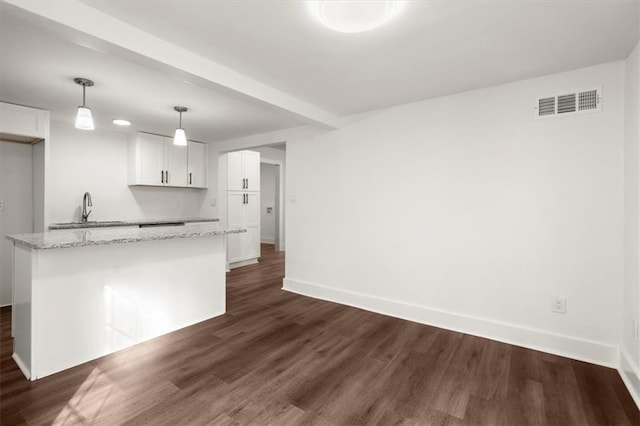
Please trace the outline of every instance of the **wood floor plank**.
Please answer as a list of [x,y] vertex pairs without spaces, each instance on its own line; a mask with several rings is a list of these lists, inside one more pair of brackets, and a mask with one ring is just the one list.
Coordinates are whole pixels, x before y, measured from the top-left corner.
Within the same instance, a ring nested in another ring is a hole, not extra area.
[[263,245],[261,263],[233,270],[227,274],[227,314],[217,317],[31,383],[25,379],[11,357],[10,308],[0,308],[0,425],[53,425],[64,424],[95,425],[281,425],[490,425],[494,426],[557,425],[640,425],[640,413],[615,370],[434,327],[427,326],[283,291],[284,254],[275,252],[271,245]]

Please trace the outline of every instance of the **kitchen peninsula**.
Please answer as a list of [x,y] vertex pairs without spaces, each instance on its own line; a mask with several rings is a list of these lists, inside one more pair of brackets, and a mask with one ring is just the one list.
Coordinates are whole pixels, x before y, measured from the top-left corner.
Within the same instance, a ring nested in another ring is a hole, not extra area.
[[12,332],[14,339],[13,357],[27,378],[35,380],[152,338],[222,314],[225,310],[225,234],[247,232],[243,229],[223,230],[216,224],[188,224],[184,226],[143,228],[99,228],[6,236],[14,244]]

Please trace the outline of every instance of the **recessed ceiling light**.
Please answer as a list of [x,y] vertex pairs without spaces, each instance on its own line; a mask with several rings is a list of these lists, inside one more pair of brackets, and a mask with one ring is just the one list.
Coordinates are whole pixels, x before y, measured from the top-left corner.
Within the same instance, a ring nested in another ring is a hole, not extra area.
[[131,124],[131,122],[125,119],[114,119],[113,118],[112,123],[119,126],[130,126]]
[[348,33],[355,33],[367,31],[374,29],[382,25],[399,13],[404,1],[354,1],[326,0],[324,1],[315,1],[311,2],[311,8],[312,12],[322,24],[331,30]]

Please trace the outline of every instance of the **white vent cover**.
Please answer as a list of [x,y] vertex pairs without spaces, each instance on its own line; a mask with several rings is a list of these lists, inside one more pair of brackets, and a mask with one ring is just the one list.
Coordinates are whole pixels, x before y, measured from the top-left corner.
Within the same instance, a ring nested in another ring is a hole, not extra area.
[[535,114],[537,118],[545,118],[591,112],[597,112],[601,111],[601,88],[594,88],[585,90],[571,91],[552,96],[536,97]]

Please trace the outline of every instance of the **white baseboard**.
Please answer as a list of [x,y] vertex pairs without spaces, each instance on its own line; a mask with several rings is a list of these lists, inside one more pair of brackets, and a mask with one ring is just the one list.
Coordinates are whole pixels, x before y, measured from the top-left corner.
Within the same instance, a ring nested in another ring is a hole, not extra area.
[[228,264],[227,273],[230,269],[234,269],[240,267],[251,265],[258,263],[258,258],[253,258],[255,259],[251,259]]
[[619,363],[619,352],[618,347],[567,336],[482,318],[474,317],[406,303],[324,286],[285,277],[283,281],[283,289],[295,293],[351,306],[394,317],[486,338],[502,342],[617,369]]
[[12,305],[12,303],[6,303],[8,304],[4,304],[0,305],[0,308],[5,307],[11,307]]
[[268,244],[274,244],[275,242],[275,238],[263,237],[261,237],[261,243]]
[[640,369],[625,350],[621,349],[620,354],[620,365],[618,369],[620,375],[629,392],[640,410]]
[[12,353],[12,357],[18,366],[21,371],[28,380],[31,380],[31,376],[29,370],[16,353]]

